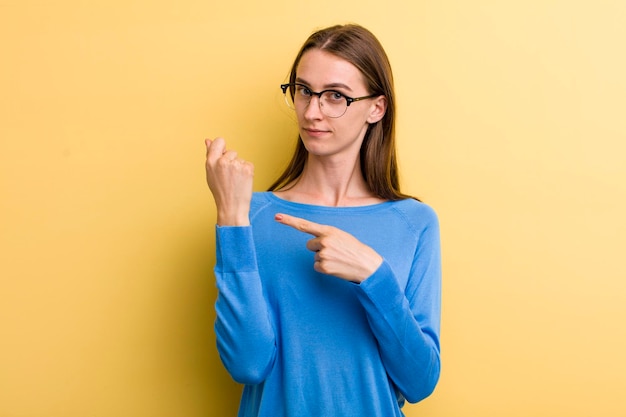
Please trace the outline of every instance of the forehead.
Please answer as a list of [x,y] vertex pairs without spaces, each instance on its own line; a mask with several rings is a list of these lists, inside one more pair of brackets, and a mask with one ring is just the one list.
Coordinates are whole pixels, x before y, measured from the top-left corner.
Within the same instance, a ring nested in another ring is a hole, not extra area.
[[316,89],[325,88],[339,84],[347,85],[351,91],[365,90],[365,84],[363,75],[355,66],[346,60],[337,56],[319,49],[311,49],[303,54],[296,70],[296,77],[307,82],[312,88]]

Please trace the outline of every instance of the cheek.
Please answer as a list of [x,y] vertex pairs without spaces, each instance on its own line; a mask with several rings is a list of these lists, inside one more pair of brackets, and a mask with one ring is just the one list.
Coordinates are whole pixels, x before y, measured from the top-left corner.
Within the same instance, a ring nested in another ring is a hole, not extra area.
[[343,116],[346,118],[342,122],[342,126],[347,130],[352,130],[356,132],[359,132],[365,129],[369,126],[367,119],[367,115],[363,112],[355,112],[352,114]]
[[296,115],[298,121],[301,122],[305,120],[305,113],[307,112],[308,106],[304,106],[300,105],[295,107],[294,111]]
[[360,119],[345,121],[346,123],[337,124],[333,126],[336,137],[341,138],[346,141],[352,142],[353,141],[358,141],[362,140],[366,133],[369,125]]

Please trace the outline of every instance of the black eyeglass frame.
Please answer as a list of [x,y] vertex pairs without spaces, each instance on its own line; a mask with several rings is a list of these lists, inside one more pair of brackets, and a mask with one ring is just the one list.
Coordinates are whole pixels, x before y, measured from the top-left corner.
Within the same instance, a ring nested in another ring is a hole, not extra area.
[[[367,96],[357,97],[350,97],[334,89],[330,89],[324,90],[320,92],[316,92],[312,91],[309,87],[304,84],[300,83],[287,83],[285,84],[281,84],[280,87],[282,90],[283,94],[287,94],[287,88],[291,88],[295,89],[296,86],[300,86],[305,88],[310,92],[311,96],[317,96],[320,100],[323,93],[329,92],[336,93],[342,96],[346,101],[346,111],[352,102],[359,101],[376,97],[380,94],[372,94]],[[341,117],[340,115],[336,117]],[[293,99],[293,92],[292,97]]]

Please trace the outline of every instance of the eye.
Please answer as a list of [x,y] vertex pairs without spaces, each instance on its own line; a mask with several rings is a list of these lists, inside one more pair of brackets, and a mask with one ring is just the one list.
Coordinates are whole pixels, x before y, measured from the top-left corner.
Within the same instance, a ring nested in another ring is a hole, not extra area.
[[296,93],[304,97],[311,97],[312,93],[312,91],[307,87],[303,85],[296,85]]
[[333,90],[330,90],[326,92],[326,96],[329,101],[331,102],[338,103],[344,100],[345,96],[343,94]]

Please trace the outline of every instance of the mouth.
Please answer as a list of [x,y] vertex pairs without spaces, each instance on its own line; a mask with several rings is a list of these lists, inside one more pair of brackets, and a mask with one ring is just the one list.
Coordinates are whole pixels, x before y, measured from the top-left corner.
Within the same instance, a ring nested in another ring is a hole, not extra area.
[[303,128],[304,131],[309,135],[314,137],[321,136],[329,132],[326,130],[317,129],[311,128]]

